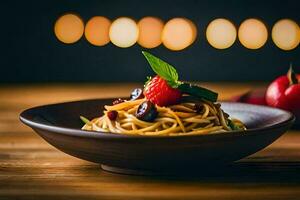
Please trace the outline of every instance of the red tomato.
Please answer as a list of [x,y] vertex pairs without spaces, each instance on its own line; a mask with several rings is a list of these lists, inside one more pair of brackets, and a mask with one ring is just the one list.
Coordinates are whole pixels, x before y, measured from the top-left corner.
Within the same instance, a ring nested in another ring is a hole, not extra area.
[[297,75],[293,73],[291,76],[293,76],[293,80],[290,79],[288,75],[281,76],[274,80],[269,86],[266,93],[266,101],[269,106],[275,107],[287,110],[291,112],[298,118],[300,118],[300,76],[299,74]]

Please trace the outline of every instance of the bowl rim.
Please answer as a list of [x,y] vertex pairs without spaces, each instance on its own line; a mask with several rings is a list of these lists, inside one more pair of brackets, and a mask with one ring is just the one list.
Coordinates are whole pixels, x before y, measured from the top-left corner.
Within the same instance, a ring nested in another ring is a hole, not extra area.
[[256,105],[244,103],[236,102],[223,101],[219,101],[220,103],[224,103],[248,106],[259,108],[265,108],[274,110],[278,110],[289,116],[287,119],[279,123],[270,126],[257,128],[253,128],[245,130],[222,132],[211,134],[187,135],[165,136],[167,135],[157,136],[153,135],[149,136],[123,134],[107,132],[88,131],[80,129],[63,127],[64,126],[57,126],[36,122],[27,118],[28,116],[32,116],[31,112],[42,108],[64,104],[76,103],[90,101],[101,101],[110,100],[113,98],[100,98],[98,99],[85,99],[73,101],[62,102],[31,107],[31,108],[23,110],[19,115],[19,118],[21,122],[35,130],[36,129],[63,134],[70,136],[85,137],[93,138],[110,139],[120,139],[124,138],[128,139],[155,138],[163,139],[168,138],[168,139],[175,138],[209,138],[219,136],[237,136],[246,134],[251,135],[259,134],[263,131],[270,130],[286,126],[291,126],[295,120],[295,116],[291,112],[284,110],[276,108],[260,105]]

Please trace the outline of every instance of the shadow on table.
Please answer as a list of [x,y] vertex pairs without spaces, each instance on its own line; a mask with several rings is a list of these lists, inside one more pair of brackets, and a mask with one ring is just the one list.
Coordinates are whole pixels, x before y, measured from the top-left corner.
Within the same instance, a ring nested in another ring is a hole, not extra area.
[[[184,170],[177,172],[173,172],[167,175],[142,176],[132,175],[125,175],[108,172],[102,170],[100,174],[108,174],[108,173],[112,176],[121,178],[125,176],[127,178],[149,180],[156,181],[154,180],[171,181],[205,182],[208,183],[227,182],[232,183],[236,182],[241,183],[282,183],[280,184],[289,183],[300,183],[300,162],[249,162],[238,162],[230,165],[224,166],[207,167],[203,168],[192,169],[188,167]],[[100,170],[98,168],[94,170]]]

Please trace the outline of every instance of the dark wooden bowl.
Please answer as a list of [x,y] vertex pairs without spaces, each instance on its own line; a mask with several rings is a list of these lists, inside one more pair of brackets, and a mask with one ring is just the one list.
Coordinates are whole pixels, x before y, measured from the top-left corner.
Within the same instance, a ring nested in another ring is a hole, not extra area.
[[268,146],[284,133],[292,124],[294,120],[294,116],[290,113],[285,111],[273,108],[261,106],[239,103],[222,102],[222,108],[232,116],[242,120],[249,129],[245,131],[236,131],[206,135],[169,137],[167,136],[132,136],[109,133],[86,131],[80,129],[83,124],[79,119],[80,114],[91,119],[101,115],[103,106],[107,104],[111,104],[112,99],[96,99],[47,105],[33,108],[26,110],[20,114],[20,120],[25,124],[29,126],[48,142],[60,150],[66,153],[79,158],[93,162],[100,163],[104,169],[116,172],[134,174],[144,174],[177,172],[202,168],[206,168],[235,161],[250,155]]

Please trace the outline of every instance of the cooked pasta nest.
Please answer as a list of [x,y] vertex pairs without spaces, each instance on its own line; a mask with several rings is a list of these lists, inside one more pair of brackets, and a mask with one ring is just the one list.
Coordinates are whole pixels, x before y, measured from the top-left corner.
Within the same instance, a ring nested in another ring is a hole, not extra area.
[[[214,103],[204,100],[200,100],[196,103],[190,102],[186,102],[174,105],[163,107],[156,105],[158,115],[153,122],[142,121],[135,116],[137,110],[139,105],[147,99],[137,99],[139,100],[127,101],[111,106],[106,105],[102,116],[94,119],[86,123],[82,128],[84,130],[96,131],[108,133],[113,133],[133,135],[158,136],[168,136],[191,135],[211,134],[221,132],[225,132],[237,129],[245,130],[246,128],[244,124],[239,120],[230,118],[221,108],[220,103]],[[116,120],[110,120],[107,113],[114,110],[119,114]]]

